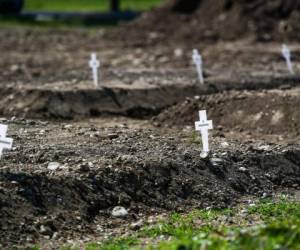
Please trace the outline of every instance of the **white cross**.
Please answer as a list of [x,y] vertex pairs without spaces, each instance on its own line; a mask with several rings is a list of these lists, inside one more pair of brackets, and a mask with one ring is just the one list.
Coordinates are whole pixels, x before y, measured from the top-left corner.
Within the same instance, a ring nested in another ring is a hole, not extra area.
[[89,65],[92,70],[94,84],[97,88],[98,86],[98,68],[100,67],[100,63],[97,59],[96,53],[92,53],[91,56],[91,60],[89,61]]
[[209,146],[208,135],[209,135],[208,131],[209,129],[213,129],[213,125],[211,120],[207,120],[207,117],[206,110],[201,110],[200,112],[199,110],[200,121],[195,122],[195,127],[196,131],[200,131],[201,133],[202,140],[203,150],[201,153],[201,158],[205,158],[208,156],[210,149],[209,151]]
[[4,149],[11,149],[12,147],[13,139],[9,138],[6,137],[7,127],[7,125],[4,125],[0,124],[0,158],[1,158],[3,150]]
[[192,56],[194,64],[195,64],[198,75],[199,82],[202,84],[204,84],[203,69],[203,62],[202,57],[199,53],[197,49],[194,49],[193,52],[193,56]]
[[291,53],[287,45],[285,44],[283,44],[282,47],[282,54],[286,61],[288,69],[291,74],[294,74],[293,65],[291,59]]

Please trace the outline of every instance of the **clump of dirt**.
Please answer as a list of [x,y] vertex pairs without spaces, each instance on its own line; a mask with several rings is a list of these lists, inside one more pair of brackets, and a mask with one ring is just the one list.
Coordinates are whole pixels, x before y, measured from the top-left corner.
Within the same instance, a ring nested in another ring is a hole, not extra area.
[[[241,0],[173,0],[164,6],[145,14],[138,20],[129,25],[130,30],[126,29],[127,37],[135,42],[143,40],[149,43],[167,41],[172,43],[177,42],[181,42],[193,44],[205,41],[228,40],[236,40],[245,37],[251,37],[260,41],[285,41],[298,40],[300,28],[299,24],[300,18],[300,0],[274,0],[270,1],[260,0],[253,0],[251,1]],[[139,33],[144,35],[139,38]]]
[[286,139],[290,139],[299,140],[300,134],[300,114],[298,108],[300,105],[300,88],[294,88],[296,89],[284,90],[256,91],[232,91],[218,94],[197,96],[194,98],[189,98],[185,101],[178,104],[164,111],[159,115],[153,119],[154,124],[161,126],[178,126],[180,127],[193,125],[198,118],[198,110],[204,109],[208,111],[208,115],[212,119],[219,130],[232,133],[237,132],[245,132],[249,135],[256,133],[262,135],[279,135],[281,140]]
[[[296,146],[282,146],[256,143],[242,144],[228,140],[224,146],[223,139],[214,139],[212,145],[213,153],[208,160],[200,159],[200,146],[192,141],[194,135],[175,132],[162,132],[146,129],[107,128],[85,127],[78,124],[51,124],[47,122],[17,120],[10,123],[9,135],[15,139],[15,151],[6,152],[0,163],[0,216],[1,226],[0,235],[2,247],[17,245],[36,244],[42,239],[66,240],[70,234],[93,233],[97,225],[103,227],[112,227],[114,222],[110,214],[113,207],[119,205],[126,207],[129,211],[129,217],[123,220],[137,219],[142,211],[156,211],[160,209],[174,210],[189,207],[212,207],[221,208],[236,204],[243,195],[268,196],[279,187],[295,187],[299,185],[300,177],[300,149]],[[48,170],[49,162],[58,162],[57,170]]]

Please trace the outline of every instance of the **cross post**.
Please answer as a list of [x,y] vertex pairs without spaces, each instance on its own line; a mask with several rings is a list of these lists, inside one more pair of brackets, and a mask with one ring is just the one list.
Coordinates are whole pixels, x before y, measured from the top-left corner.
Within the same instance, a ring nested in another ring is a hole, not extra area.
[[201,84],[204,84],[203,67],[203,62],[202,57],[199,53],[197,49],[194,49],[193,52],[193,56],[192,56],[194,64],[195,64],[198,76],[198,79]]
[[1,158],[3,150],[4,149],[11,149],[12,147],[13,139],[9,138],[6,137],[7,127],[7,125],[4,125],[0,124],[0,158]]
[[196,131],[200,131],[202,139],[202,143],[203,149],[201,154],[201,158],[206,158],[208,155],[210,150],[209,147],[209,142],[208,138],[209,134],[208,130],[214,129],[213,128],[213,124],[211,120],[207,120],[207,117],[206,110],[200,110],[199,113],[200,120],[196,122],[195,123],[195,127]]
[[282,47],[282,54],[286,61],[287,65],[287,67],[290,73],[293,74],[294,74],[293,64],[292,63],[291,58],[291,54],[290,50],[286,44],[283,44]]
[[96,87],[100,86],[98,84],[98,68],[100,67],[100,63],[97,59],[96,53],[92,53],[91,56],[91,60],[89,61],[89,65],[92,70],[94,84]]

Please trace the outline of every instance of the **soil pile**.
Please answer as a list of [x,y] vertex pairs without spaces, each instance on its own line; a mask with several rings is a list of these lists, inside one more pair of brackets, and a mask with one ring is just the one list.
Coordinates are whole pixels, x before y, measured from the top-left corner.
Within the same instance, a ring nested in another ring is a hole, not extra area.
[[297,141],[300,136],[300,115],[298,109],[300,102],[299,94],[300,88],[288,90],[254,91],[231,91],[226,93],[198,96],[189,99],[162,112],[158,117],[154,118],[155,124],[165,126],[178,126],[180,127],[193,125],[198,118],[198,110],[207,109],[209,118],[213,120],[216,126],[224,132],[247,132],[250,136],[251,134],[270,135],[279,135],[283,138],[293,138]]
[[[53,125],[43,122],[20,120],[10,124],[10,133],[15,139],[16,151],[6,153],[0,164],[1,173],[0,178],[0,236],[2,247],[17,244],[36,243],[41,238],[51,239],[66,238],[71,233],[92,232],[95,225],[110,227],[104,218],[111,218],[110,214],[113,207],[119,205],[126,207],[129,211],[131,218],[137,218],[139,213],[150,207],[156,211],[160,209],[184,209],[188,207],[226,207],[236,204],[243,195],[267,196],[280,187],[295,187],[299,185],[300,171],[300,152],[298,146],[281,146],[256,143],[244,145],[233,141],[227,141],[228,146],[220,147],[223,139],[215,139],[212,147],[214,152],[208,160],[200,159],[199,145],[192,141],[192,134],[165,133],[162,135],[152,130],[137,130],[122,128],[101,129],[71,125]],[[49,170],[49,161],[57,161],[57,170]]]
[[[132,30],[133,36],[143,33],[143,38],[149,42],[162,41],[166,39],[171,42],[185,42],[193,44],[200,41],[206,40],[210,41],[221,40],[234,40],[249,36],[261,41],[287,41],[299,39],[300,23],[300,0],[250,0],[179,0],[175,1],[173,0],[163,7],[156,9],[149,13],[144,14],[141,18],[129,25]],[[140,39],[134,39],[136,42]]]

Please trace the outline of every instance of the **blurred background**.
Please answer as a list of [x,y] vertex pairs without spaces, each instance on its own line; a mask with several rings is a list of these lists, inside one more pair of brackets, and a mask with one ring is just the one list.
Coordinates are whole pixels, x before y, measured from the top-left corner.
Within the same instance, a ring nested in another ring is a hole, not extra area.
[[2,21],[13,20],[34,21],[38,22],[42,20],[50,22],[56,20],[68,21],[70,23],[75,20],[77,25],[83,20],[85,24],[90,17],[92,24],[100,24],[109,21],[114,22],[122,20],[131,20],[137,17],[141,11],[149,10],[150,9],[161,4],[164,0],[84,0],[86,1],[78,0],[67,0],[63,1],[59,0],[44,1],[40,0],[0,0],[0,13],[2,16]]

